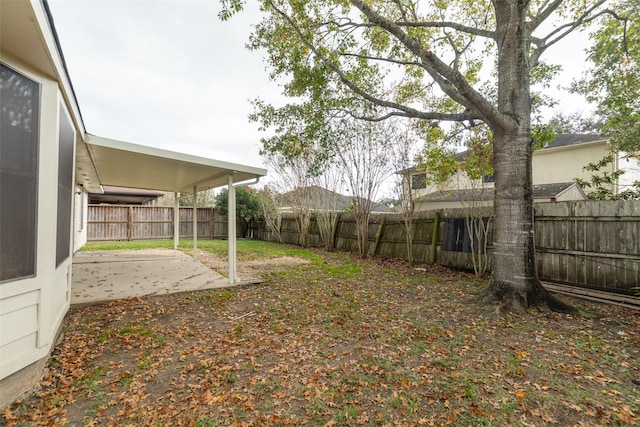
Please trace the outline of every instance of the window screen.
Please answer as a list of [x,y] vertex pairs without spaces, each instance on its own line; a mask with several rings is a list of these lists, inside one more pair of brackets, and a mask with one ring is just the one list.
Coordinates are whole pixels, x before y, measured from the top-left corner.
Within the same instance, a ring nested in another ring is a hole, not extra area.
[[73,181],[73,161],[74,139],[74,130],[65,112],[64,106],[60,105],[59,110],[59,149],[58,172],[58,190],[57,223],[56,256],[56,267],[69,257],[70,253],[70,244],[72,213]]
[[0,281],[7,281],[36,275],[36,241],[38,177],[38,136],[40,88],[38,84],[3,64],[0,64],[0,224]]

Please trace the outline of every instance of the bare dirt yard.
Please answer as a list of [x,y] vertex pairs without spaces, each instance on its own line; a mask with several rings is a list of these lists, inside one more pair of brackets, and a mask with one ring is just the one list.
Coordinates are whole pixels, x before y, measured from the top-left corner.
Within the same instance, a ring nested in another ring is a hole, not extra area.
[[[497,315],[493,309],[468,301],[486,282],[465,273],[425,266],[419,271],[401,262],[377,259],[364,261],[350,255],[299,250],[300,258],[256,262],[254,271],[245,264],[239,275],[262,275],[264,284],[118,301],[70,309],[62,336],[53,353],[39,389],[32,397],[13,404],[0,417],[1,425],[33,426],[84,425],[178,426],[257,425],[362,425],[547,426],[640,425],[640,311],[562,298],[604,316],[590,319],[532,311],[524,315]],[[216,261],[209,257],[203,261],[213,267]]]

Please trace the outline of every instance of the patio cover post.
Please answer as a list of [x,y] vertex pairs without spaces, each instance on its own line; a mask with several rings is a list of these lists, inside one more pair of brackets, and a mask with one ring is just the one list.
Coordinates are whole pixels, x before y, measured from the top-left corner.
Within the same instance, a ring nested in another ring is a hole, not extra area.
[[197,261],[197,187],[195,184],[193,187],[193,212],[192,216],[193,230],[193,259]]
[[174,249],[175,251],[178,247],[179,241],[179,192],[174,192],[174,237]]
[[236,202],[234,182],[233,173],[230,173],[228,177],[228,229],[228,265],[229,283],[233,285],[236,281]]

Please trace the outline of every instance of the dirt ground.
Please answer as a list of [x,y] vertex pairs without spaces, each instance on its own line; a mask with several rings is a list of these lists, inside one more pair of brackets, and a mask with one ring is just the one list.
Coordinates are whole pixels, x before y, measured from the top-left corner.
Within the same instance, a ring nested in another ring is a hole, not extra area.
[[[8,408],[0,418],[1,425],[34,426],[72,425],[189,426],[317,425],[322,426],[355,425],[553,426],[640,425],[640,311],[562,298],[604,317],[589,319],[532,311],[525,315],[498,315],[489,307],[482,307],[469,300],[487,283],[463,272],[425,266],[420,271],[401,262],[378,259],[364,261],[349,255],[314,252],[312,257],[265,260],[239,263],[241,276],[261,275],[264,284],[117,301],[69,310],[63,334],[52,355],[38,393]],[[227,263],[201,257],[206,264],[224,271]]]
[[[251,260],[243,260],[237,263],[236,268],[237,275],[241,280],[258,279],[264,279],[270,272],[284,269],[303,264],[308,264],[310,260],[293,256],[280,256],[282,257]],[[212,254],[206,251],[198,251],[198,258],[202,263],[223,275],[228,276],[228,261]]]

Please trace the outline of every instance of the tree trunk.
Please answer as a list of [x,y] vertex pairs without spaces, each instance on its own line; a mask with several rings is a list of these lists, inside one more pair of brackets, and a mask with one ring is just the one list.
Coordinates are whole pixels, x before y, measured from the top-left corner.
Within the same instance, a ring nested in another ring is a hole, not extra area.
[[498,77],[499,81],[498,108],[502,116],[509,118],[498,123],[491,123],[494,140],[494,164],[495,178],[494,211],[495,216],[494,233],[493,267],[490,285],[485,296],[497,301],[505,311],[520,311],[532,306],[559,311],[576,312],[574,308],[556,299],[541,285],[536,272],[534,234],[532,168],[532,138],[530,124],[531,109],[529,52],[530,44],[530,34],[525,22],[527,9],[525,0],[495,0],[498,35]]

